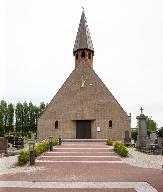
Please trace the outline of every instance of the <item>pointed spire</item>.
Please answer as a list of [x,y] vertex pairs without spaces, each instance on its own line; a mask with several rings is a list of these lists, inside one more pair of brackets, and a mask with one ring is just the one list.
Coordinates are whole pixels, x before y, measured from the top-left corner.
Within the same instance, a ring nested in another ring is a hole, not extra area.
[[76,38],[73,50],[73,54],[75,55],[75,53],[77,50],[84,49],[88,49],[92,51],[94,54],[94,50],[90,34],[87,23],[84,11],[84,7],[83,9],[80,22]]

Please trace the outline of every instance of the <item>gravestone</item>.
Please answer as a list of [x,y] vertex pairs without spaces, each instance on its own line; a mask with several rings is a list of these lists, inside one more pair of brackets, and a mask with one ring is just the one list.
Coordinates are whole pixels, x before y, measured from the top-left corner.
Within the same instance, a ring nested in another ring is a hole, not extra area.
[[0,137],[0,153],[7,153],[8,146],[8,142],[7,139],[3,138],[5,137]]
[[23,138],[17,137],[15,137],[15,147],[18,149],[24,148],[24,142]]
[[129,136],[129,131],[128,130],[126,131],[125,132],[124,144],[127,145],[131,144],[131,138]]
[[158,142],[159,154],[163,154],[163,147],[162,142],[163,142],[161,137],[158,137]]
[[163,154],[163,127],[159,128],[161,129],[158,129],[156,133],[157,133],[158,139],[158,143],[160,154]]
[[137,141],[137,145],[135,145],[139,148],[140,147],[146,147],[147,133],[147,120],[148,116],[145,116],[143,113],[143,109],[141,106],[141,110],[140,108],[141,112],[140,115],[135,118],[138,120],[138,132]]
[[8,143],[12,143],[10,144],[14,145],[14,136],[10,135],[5,137],[8,141]]
[[150,142],[151,144],[155,144],[157,140],[157,134],[154,132],[150,134]]

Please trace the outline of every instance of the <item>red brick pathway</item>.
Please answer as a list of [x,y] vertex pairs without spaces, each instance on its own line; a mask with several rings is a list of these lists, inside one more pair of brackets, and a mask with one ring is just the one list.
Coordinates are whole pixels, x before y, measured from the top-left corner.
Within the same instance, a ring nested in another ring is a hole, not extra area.
[[18,189],[17,187],[15,191],[15,188],[2,188],[1,187],[0,192],[55,192],[53,191],[58,192],[137,192],[133,189],[54,189],[56,190],[52,189],[23,189],[25,188],[21,189],[22,188]]
[[[162,170],[141,168],[128,165],[122,162],[121,158],[116,154],[109,148],[101,142],[97,143],[93,142],[77,143],[68,143],[64,143],[62,146],[58,146],[54,148],[53,152],[48,152],[38,158],[38,163],[37,161],[35,167],[44,167],[45,169],[40,170],[36,172],[30,173],[19,173],[8,175],[4,175],[0,176],[0,180],[9,181],[19,181],[50,182],[115,182],[146,182],[155,188],[160,192],[163,192],[163,175],[161,171]],[[97,192],[101,191],[108,192],[133,192],[137,190],[131,189],[68,189],[41,189],[4,188],[0,188],[0,191],[10,192],[14,191],[33,192],[33,191],[48,192],[54,191],[59,192],[63,191],[68,192],[82,192],[91,191]],[[50,161],[52,162],[45,162]]]

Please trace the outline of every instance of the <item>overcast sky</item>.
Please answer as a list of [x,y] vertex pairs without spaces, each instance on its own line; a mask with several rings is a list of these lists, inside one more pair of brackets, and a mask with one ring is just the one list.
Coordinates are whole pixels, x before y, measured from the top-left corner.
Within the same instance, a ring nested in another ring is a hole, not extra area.
[[94,69],[127,113],[132,113],[132,127],[136,127],[136,121],[135,117],[139,114],[139,110],[141,106],[145,109],[144,113],[149,116],[152,116],[159,126],[163,126],[163,0],[99,0],[101,1],[88,0],[0,0],[0,99],[15,103],[18,102],[31,101],[36,104],[43,102],[49,102],[53,97],[74,68],[74,60],[72,51],[82,11],[82,6],[84,6],[87,20],[95,51],[94,60]]

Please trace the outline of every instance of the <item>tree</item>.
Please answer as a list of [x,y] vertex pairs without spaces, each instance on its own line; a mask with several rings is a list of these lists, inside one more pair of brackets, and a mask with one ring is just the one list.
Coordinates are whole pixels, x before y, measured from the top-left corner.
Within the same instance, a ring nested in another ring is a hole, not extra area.
[[136,130],[132,130],[131,133],[131,138],[135,140],[137,140],[138,130],[139,129],[134,129]]
[[31,101],[29,104],[29,121],[30,131],[34,133],[35,129],[35,107],[32,103]]
[[23,115],[23,106],[20,102],[16,104],[15,113],[16,119],[15,128],[17,135],[21,135],[22,133],[22,136],[24,132],[23,127],[24,129],[23,124],[24,123],[23,120],[24,122]]
[[37,133],[37,122],[39,115],[39,107],[35,106],[34,107],[34,120],[35,118],[34,125],[34,133]]
[[25,103],[24,101],[23,106],[23,128],[25,136],[27,136],[30,129],[29,120],[29,107],[26,101]]
[[39,118],[40,116],[43,112],[45,110],[46,106],[44,102],[41,102],[39,108]]
[[14,106],[11,102],[9,105],[8,103],[8,110],[7,111],[8,115],[7,124],[7,133],[13,133],[14,129]]
[[31,102],[27,103],[26,100],[23,104],[19,102],[18,102],[14,108],[14,105],[11,103],[7,105],[6,101],[2,100],[0,102],[0,136],[4,136],[7,134],[11,133],[18,136],[29,136],[30,132],[36,133],[37,131],[37,120],[38,118],[42,113],[45,109],[47,105],[43,102],[41,102],[39,106],[33,105],[33,103]]
[[0,104],[0,137],[3,137],[4,136],[3,123],[3,117],[2,113],[1,102]]
[[147,120],[147,131],[149,136],[152,132],[153,132],[157,130],[157,125],[155,121],[151,119],[153,118],[152,117],[148,117]]
[[7,126],[8,114],[7,103],[3,100],[2,99],[0,103],[1,107],[1,113],[2,117],[3,121],[2,119],[3,123],[2,127],[3,131],[4,136],[7,132]]

